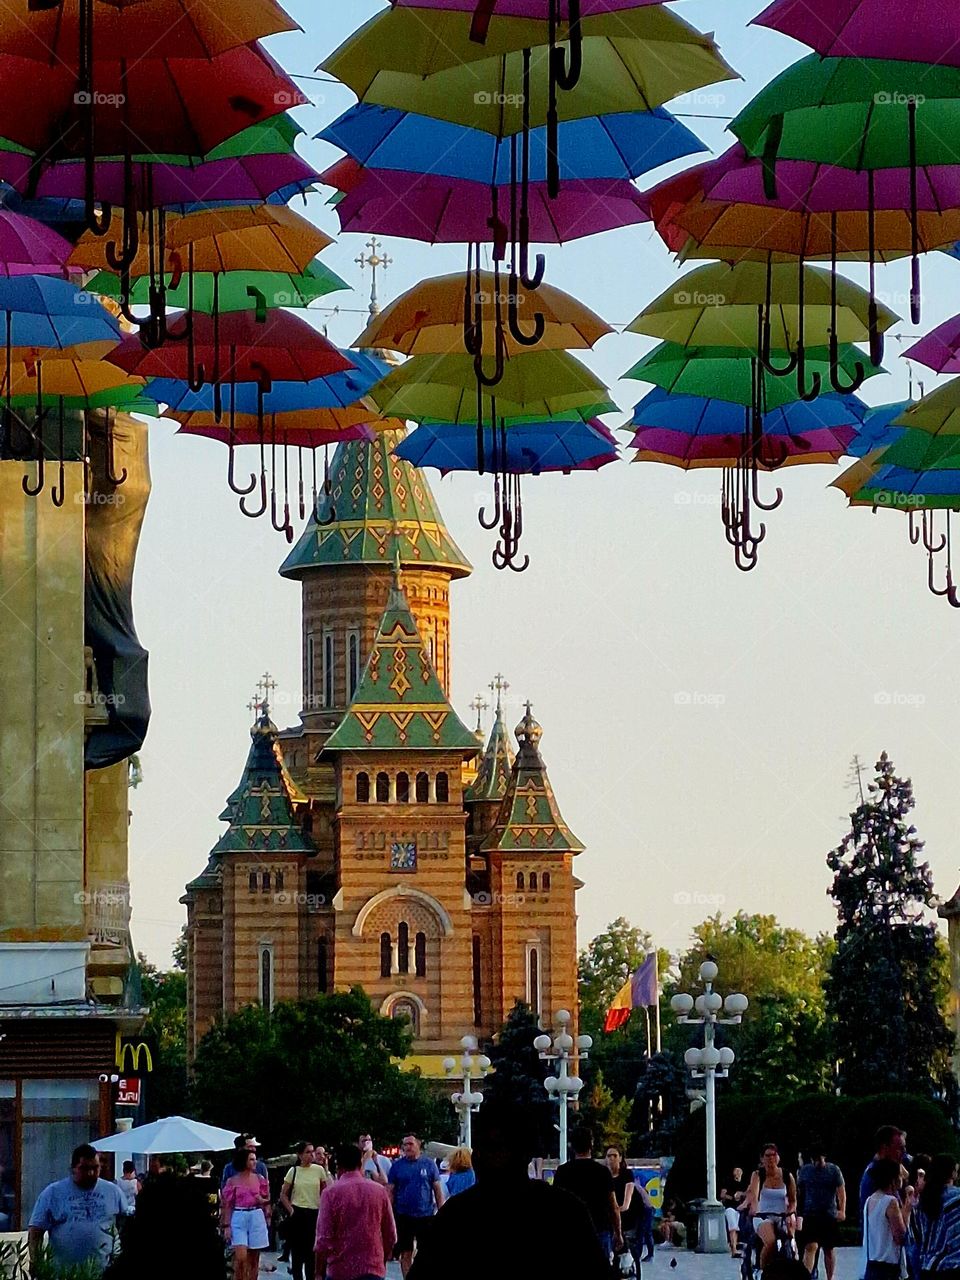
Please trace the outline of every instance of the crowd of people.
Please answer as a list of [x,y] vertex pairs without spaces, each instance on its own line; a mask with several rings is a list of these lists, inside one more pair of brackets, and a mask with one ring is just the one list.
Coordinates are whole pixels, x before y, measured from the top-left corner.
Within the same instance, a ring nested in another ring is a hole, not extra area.
[[[471,1269],[499,1274],[508,1253],[513,1275],[562,1270],[582,1280],[637,1273],[655,1250],[654,1205],[615,1144],[595,1153],[588,1129],[573,1130],[570,1158],[557,1168],[551,1186],[535,1166],[536,1137],[524,1110],[489,1102],[476,1118],[473,1149],[457,1148],[442,1164],[425,1153],[417,1135],[405,1135],[396,1159],[378,1151],[369,1132],[330,1155],[321,1145],[301,1140],[275,1194],[255,1136],[241,1133],[218,1181],[208,1160],[182,1175],[163,1157],[154,1157],[144,1178],[126,1161],[116,1182],[101,1177],[98,1152],[85,1144],[74,1151],[69,1176],[43,1189],[29,1222],[29,1251],[35,1271],[42,1241],[61,1267],[101,1263],[107,1280],[168,1278],[186,1255],[198,1280],[224,1276],[225,1251],[232,1262],[234,1280],[257,1280],[258,1272],[278,1269],[260,1254],[280,1242],[293,1280],[383,1280],[390,1259],[398,1259],[404,1280],[440,1280],[461,1257],[464,1241],[469,1243]],[[769,1280],[801,1280],[814,1272],[832,1280],[848,1201],[844,1176],[821,1142],[814,1141],[795,1171],[784,1166],[776,1143],[765,1144],[751,1173],[734,1167],[721,1192],[731,1255],[743,1260],[748,1278],[760,1272]],[[861,1280],[960,1280],[960,1190],[954,1156],[908,1155],[904,1130],[886,1125],[876,1133],[875,1152],[859,1180],[858,1205],[862,1239]],[[668,1201],[658,1233],[667,1246],[679,1243],[683,1207]]]

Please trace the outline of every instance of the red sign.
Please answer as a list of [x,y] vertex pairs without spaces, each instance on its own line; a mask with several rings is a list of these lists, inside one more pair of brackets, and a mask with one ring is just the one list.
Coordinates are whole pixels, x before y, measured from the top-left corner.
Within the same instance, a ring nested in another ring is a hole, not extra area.
[[141,1081],[139,1077],[121,1077],[118,1082],[116,1103],[119,1105],[139,1106],[141,1098]]

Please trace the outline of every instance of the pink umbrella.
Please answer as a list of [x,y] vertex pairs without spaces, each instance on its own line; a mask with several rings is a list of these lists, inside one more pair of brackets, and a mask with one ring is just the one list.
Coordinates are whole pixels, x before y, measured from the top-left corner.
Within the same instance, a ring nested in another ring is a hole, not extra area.
[[900,4],[886,0],[776,0],[752,22],[789,35],[826,57],[848,56],[960,66],[960,8],[954,0],[901,0]]
[[[655,427],[637,429],[628,447],[661,454],[679,461],[694,462],[728,458],[732,460],[739,459],[745,450],[744,434],[708,435],[692,435],[688,432]],[[830,454],[836,457],[842,456],[857,433],[855,427],[845,428],[826,428],[807,431],[800,436],[775,435],[765,438],[765,444],[769,441],[770,465],[786,465],[790,457],[808,458],[812,455]]]
[[[467,243],[488,241],[490,237],[489,220],[493,214],[491,189],[488,184],[436,175],[363,169],[350,160],[342,161],[320,176],[322,181],[348,192],[336,207],[342,230],[395,236],[433,243]],[[629,181],[566,180],[557,199],[549,199],[546,183],[529,183],[530,242],[562,243],[619,227],[650,221],[643,198]],[[503,188],[497,205],[500,219],[510,216],[510,188]]]
[[[487,22],[492,16],[531,18],[544,20],[548,17],[551,0],[390,0],[395,7],[469,12],[484,16]],[[590,17],[605,13],[622,11],[661,2],[659,0],[580,0],[580,17]],[[568,22],[571,8],[570,0],[559,0],[560,19]]]
[[72,251],[72,246],[67,240],[33,219],[0,207],[0,276],[58,275],[67,273],[66,262]]
[[941,374],[960,373],[960,316],[955,316],[945,321],[919,340],[904,353],[906,358],[920,363]]

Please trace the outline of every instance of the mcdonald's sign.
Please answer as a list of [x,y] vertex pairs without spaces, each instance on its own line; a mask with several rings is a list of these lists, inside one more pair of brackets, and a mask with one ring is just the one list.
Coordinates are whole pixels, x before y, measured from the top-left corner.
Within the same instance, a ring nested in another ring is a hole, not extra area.
[[130,1074],[139,1073],[141,1069],[140,1065],[142,1056],[145,1064],[144,1069],[148,1074],[153,1071],[152,1053],[149,1045],[143,1041],[136,1042],[124,1041],[118,1031],[116,1036],[115,1049],[115,1064],[119,1072],[124,1072],[129,1058]]

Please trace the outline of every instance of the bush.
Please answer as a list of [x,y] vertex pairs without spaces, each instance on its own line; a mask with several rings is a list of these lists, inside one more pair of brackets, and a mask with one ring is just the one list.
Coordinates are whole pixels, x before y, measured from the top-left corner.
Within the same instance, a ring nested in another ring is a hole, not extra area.
[[[960,1143],[944,1112],[936,1104],[911,1094],[883,1093],[863,1098],[838,1097],[830,1094],[812,1094],[790,1099],[765,1096],[721,1098],[717,1108],[718,1191],[732,1168],[738,1164],[748,1172],[757,1167],[760,1150],[765,1142],[777,1143],[784,1168],[794,1172],[811,1139],[821,1137],[827,1145],[829,1159],[840,1166],[848,1186],[848,1200],[855,1206],[862,1172],[874,1153],[874,1134],[880,1125],[893,1122],[906,1130],[909,1151],[932,1154],[960,1149]],[[667,1193],[686,1201],[705,1194],[705,1112],[703,1107],[688,1117],[677,1137],[674,1164],[669,1176]]]

